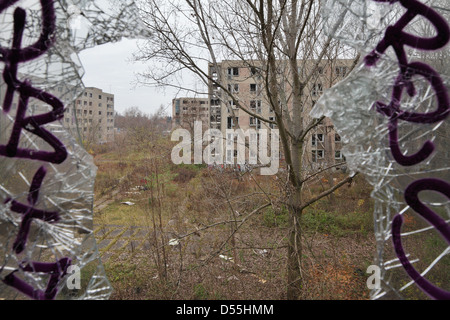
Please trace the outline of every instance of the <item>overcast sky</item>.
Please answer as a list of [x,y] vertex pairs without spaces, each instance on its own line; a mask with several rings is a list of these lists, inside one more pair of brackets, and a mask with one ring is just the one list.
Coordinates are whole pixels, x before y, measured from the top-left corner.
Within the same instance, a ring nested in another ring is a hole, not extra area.
[[105,92],[115,94],[115,110],[121,113],[126,109],[133,106],[137,106],[142,111],[150,114],[155,112],[161,104],[165,106],[168,115],[171,115],[171,103],[175,93],[171,90],[164,90],[140,86],[133,83],[136,79],[136,73],[145,69],[143,64],[130,61],[133,53],[137,50],[136,40],[123,40],[119,43],[102,45],[81,52],[80,58],[85,70],[83,81],[86,87],[96,87],[101,89]]

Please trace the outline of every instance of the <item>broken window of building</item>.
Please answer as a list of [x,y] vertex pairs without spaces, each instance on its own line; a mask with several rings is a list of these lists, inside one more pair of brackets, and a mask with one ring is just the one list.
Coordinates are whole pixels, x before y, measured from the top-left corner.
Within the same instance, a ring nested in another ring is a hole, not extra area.
[[335,136],[335,142],[340,142],[341,140],[341,139],[340,135],[336,133]]
[[347,67],[343,66],[339,66],[335,68],[335,70],[336,76],[341,77],[345,77],[347,73]]
[[312,146],[316,146],[319,142],[322,143],[324,142],[324,135],[322,134],[313,134],[312,137]]
[[227,73],[229,77],[234,77],[239,76],[239,68],[237,67],[231,67],[227,69]]
[[317,162],[319,160],[324,158],[324,150],[312,150],[312,162]]
[[314,83],[312,89],[311,94],[313,97],[317,97],[321,95],[323,92],[323,87],[321,83]]

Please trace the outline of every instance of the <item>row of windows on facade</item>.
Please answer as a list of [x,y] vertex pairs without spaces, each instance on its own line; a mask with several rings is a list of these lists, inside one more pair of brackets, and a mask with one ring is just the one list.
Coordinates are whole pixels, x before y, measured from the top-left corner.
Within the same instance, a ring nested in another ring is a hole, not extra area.
[[[260,113],[262,106],[262,101],[260,100],[251,100],[249,105],[251,110],[253,111],[257,111]],[[232,100],[228,100],[228,106],[233,108],[236,109],[238,108],[236,101]],[[216,106],[220,106],[220,101],[218,98],[217,100],[213,99],[212,101],[211,99],[211,104],[213,107]],[[183,107],[182,111],[197,111],[196,107]],[[208,108],[201,108],[198,110],[203,111],[208,111]],[[273,113],[273,111],[270,107],[270,112]]]
[[[93,93],[89,92],[88,94],[88,92],[84,92],[84,97],[94,98],[93,97]],[[107,102],[111,101],[112,103],[114,100],[114,98],[112,97],[107,96],[106,99]],[[103,97],[102,95],[98,95],[98,99],[100,99],[100,101]]]
[[[39,107],[47,109],[49,107],[45,105],[38,106],[40,105],[33,104],[28,106],[28,111],[32,113],[36,112],[36,111],[38,108]],[[11,110],[16,110],[18,106],[19,105],[15,102],[13,102],[11,106]],[[67,110],[64,112],[68,112],[68,108],[64,109]]]
[[[196,104],[200,103],[201,105],[208,104],[208,102],[206,101],[200,100],[202,101],[194,100],[183,100],[183,102],[182,100],[183,104]],[[177,102],[179,102],[178,100]]]
[[[312,162],[316,162],[319,160],[325,159],[325,150],[321,149],[316,149],[318,150],[312,150]],[[335,160],[345,160],[345,158],[340,150],[336,150],[334,156]]]
[[[83,105],[86,106],[93,106],[93,102],[83,101]],[[17,103],[12,103],[12,108],[13,110],[17,109]],[[31,110],[35,110],[37,107],[37,105],[32,105],[30,106]],[[82,103],[82,101],[81,100],[77,100],[77,105],[81,105]],[[107,104],[107,107],[108,109],[113,108],[113,105]],[[98,106],[101,107],[102,107],[102,103],[99,103]],[[66,111],[66,113],[68,109],[67,107]]]
[[[256,113],[261,113],[262,107],[262,101],[260,100],[251,100],[249,104],[251,111],[258,112]],[[229,100],[228,102],[228,106],[237,110],[238,106],[235,100]],[[269,108],[269,112],[272,113],[274,113],[273,112],[272,108]]]
[[[345,77],[347,74],[348,70],[347,66],[336,66],[334,70],[334,74],[339,77]],[[318,67],[317,70],[317,74],[322,75],[324,74],[324,67]],[[299,74],[301,74],[301,71],[299,67]]]
[[[92,124],[93,122],[93,120],[91,119],[85,119],[87,118],[82,119],[80,118],[76,118],[76,119],[78,123],[83,123],[81,122]],[[114,119],[106,119],[106,123],[114,123]],[[70,123],[71,119],[68,117],[66,117],[65,120],[66,123]],[[98,119],[97,123],[101,124],[103,119]]]
[[[261,127],[262,121],[257,118],[253,117],[249,117],[249,125],[250,127],[254,127],[257,129],[261,129]],[[233,117],[228,117],[227,120],[227,129],[233,129],[236,125]],[[219,122],[221,121],[221,116],[216,116],[214,119],[212,116],[211,120],[213,123],[214,121]],[[272,123],[268,123],[269,128],[274,129],[276,129],[276,125]],[[242,125],[243,124],[239,122],[239,117],[235,117],[237,124],[241,124]],[[269,117],[269,121],[275,121],[275,117]]]
[[[345,66],[336,66],[334,70],[335,75],[341,77],[345,77],[349,69]],[[238,67],[229,67],[227,70],[227,75],[230,77],[238,77],[240,74],[240,68]],[[251,67],[250,72],[251,76],[260,75],[259,69],[255,67]],[[324,74],[324,67],[319,66],[317,69],[317,74],[322,75]],[[301,75],[303,74],[303,70],[306,70],[299,67],[298,70],[298,74]]]
[[[97,129],[90,127],[81,127],[80,129],[84,132],[88,132],[88,131],[90,132]],[[107,127],[106,130],[109,131],[113,131],[114,129],[114,127]]]
[[[238,151],[234,148],[234,144],[235,142],[231,134],[228,134],[227,139],[227,158],[230,159],[232,154],[232,150],[229,149],[234,149],[234,157],[237,157],[237,153]],[[316,162],[320,160],[325,159],[325,150],[321,149],[311,150],[312,159],[313,162]],[[336,160],[345,160],[345,157],[343,155],[341,150],[336,150],[334,154],[335,161]],[[259,134],[256,134],[256,136],[250,137],[250,140],[257,141],[259,140]],[[270,140],[270,133],[268,139]]]
[[[317,162],[321,160],[325,159],[325,150],[313,150],[312,153],[312,162]],[[236,150],[227,150],[227,161],[230,161],[232,158],[232,153],[235,159],[238,157],[238,151]],[[340,150],[339,151],[335,151],[335,160],[345,160],[345,158]],[[250,154],[250,157],[254,157],[257,155],[255,154]],[[280,158],[282,157],[280,152]]]
[[[76,109],[76,114],[78,115],[82,115],[86,116],[88,115],[93,116],[93,111],[91,110],[86,110]],[[30,108],[30,112],[33,113],[37,110],[35,109],[39,106],[34,105],[31,105]],[[66,108],[65,111],[66,114],[70,114],[73,110],[69,108]],[[114,112],[108,112],[105,114],[109,117],[110,117],[114,116]],[[12,106],[12,110],[16,110],[17,108],[17,103],[13,103]],[[98,111],[98,115],[100,116],[103,114],[102,111]],[[66,117],[66,122],[69,122],[69,118]],[[114,120],[108,120],[108,122],[114,122]]]
[[[85,110],[80,109],[76,109],[76,113],[77,115],[81,115],[82,114],[86,116],[89,115],[93,116],[93,110],[89,110],[83,109]],[[114,112],[106,112],[106,115],[109,117],[114,116]],[[73,112],[73,109],[71,109],[67,108],[65,111],[66,113],[70,113]],[[100,116],[104,113],[102,111],[98,111],[98,115]]]
[[[325,142],[324,138],[324,134],[319,133],[317,134],[312,134],[312,146],[316,146],[320,143],[324,143]],[[261,125],[262,121],[257,118],[253,117],[249,117],[249,125],[250,127],[254,127],[257,129],[261,129]],[[232,129],[236,126],[235,125],[234,119],[236,119],[238,125],[239,123],[239,117],[228,117],[227,120],[227,129]],[[221,120],[221,116],[214,116],[216,117],[211,117],[211,122],[215,122],[213,121],[220,122]],[[334,137],[334,141],[337,142],[341,142],[341,138],[339,134],[336,133]],[[272,123],[268,123],[269,128],[274,129],[278,128],[277,127],[276,125]],[[269,121],[275,121],[275,117],[269,117]]]
[[[261,92],[262,86],[263,85],[252,83],[250,84],[249,85],[249,92],[254,93]],[[239,93],[240,91],[240,84],[235,83],[233,84],[228,84],[227,87],[229,92],[234,93]]]
[[[89,93],[85,91],[83,95],[86,97],[93,98],[93,93]],[[107,102],[113,102],[115,98],[107,96],[106,99]],[[57,92],[62,93],[64,90],[64,88],[62,87],[58,87],[57,90]],[[98,99],[100,99],[100,101],[103,97],[102,95],[98,95]],[[77,93],[77,89],[73,89],[73,93],[75,94]]]
[[[84,100],[85,101],[79,100],[77,100],[77,105],[92,106],[93,106],[93,105],[92,101],[88,101]],[[113,108],[113,105],[108,104],[106,105],[108,109],[111,108]],[[98,103],[98,107],[102,107],[103,105],[102,103]]]
[[[312,86],[311,91],[311,95],[317,97],[315,96],[320,96],[323,92],[323,87],[322,83],[314,83]],[[249,92],[254,94],[258,93],[259,96],[261,94],[262,86],[258,84],[250,84]],[[240,84],[228,84],[228,91],[232,93],[239,93],[240,91]]]
[[[312,134],[312,145],[315,146],[319,143],[323,143],[325,141],[324,138],[324,134],[320,133],[316,133],[318,134]],[[341,139],[340,135],[336,133],[334,139],[335,142],[341,142]]]
[[[92,119],[83,119],[77,118],[77,123],[83,123],[81,122],[92,124]],[[83,110],[83,115],[93,115],[93,111],[91,110]],[[71,118],[67,116],[64,119],[65,123],[69,124],[71,122]],[[36,105],[32,105],[30,109],[32,113],[34,113],[37,107]],[[106,122],[109,123],[113,124],[114,123],[114,119],[106,119]],[[107,116],[114,116],[114,112],[107,112]],[[13,102],[12,109],[17,109],[17,104]],[[66,113],[70,113],[71,109],[67,108],[66,107],[65,112]],[[82,114],[80,109],[77,109],[77,115],[81,115]],[[102,119],[98,119],[98,123],[102,123]],[[98,115],[102,115],[102,111],[99,111]]]
[[[182,111],[186,111],[197,112],[197,107],[191,107],[183,106],[182,109]],[[199,107],[198,111],[201,112],[208,112],[209,110],[209,108],[207,107]]]

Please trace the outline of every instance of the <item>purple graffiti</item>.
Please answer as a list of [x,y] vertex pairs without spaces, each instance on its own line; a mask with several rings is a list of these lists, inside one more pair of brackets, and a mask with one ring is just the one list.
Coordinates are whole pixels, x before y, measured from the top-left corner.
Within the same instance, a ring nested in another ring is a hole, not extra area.
[[[398,140],[398,121],[405,121],[420,124],[431,124],[443,121],[447,118],[450,112],[450,102],[447,90],[438,72],[423,62],[415,62],[409,63],[405,50],[404,45],[421,50],[437,50],[443,48],[450,40],[450,29],[446,21],[434,10],[416,0],[373,0],[377,2],[388,2],[393,3],[398,2],[407,9],[406,13],[402,16],[396,24],[388,27],[383,38],[372,53],[365,57],[366,66],[373,66],[385,51],[390,47],[394,48],[399,64],[400,72],[394,85],[391,102],[387,105],[381,102],[375,102],[376,110],[389,118],[389,144],[393,158],[402,166],[412,166],[420,163],[428,158],[435,150],[435,146],[431,141],[427,141],[418,152],[407,157],[401,152]],[[443,180],[429,178],[415,181],[405,189],[405,201],[413,210],[439,231],[443,238],[450,244],[450,226],[435,213],[418,200],[419,191],[428,190],[438,192],[450,199],[450,185]],[[435,286],[419,274],[412,266],[405,254],[401,241],[401,228],[404,218],[399,214],[394,217],[392,227],[394,249],[406,272],[414,281],[418,287],[430,297],[434,299],[450,299],[450,293]],[[421,76],[428,82],[435,93],[437,100],[437,109],[429,113],[411,113],[400,110],[400,103],[405,89],[409,96],[414,96],[416,91],[411,80],[413,76]],[[418,15],[424,17],[433,25],[437,32],[436,36],[429,38],[422,38],[407,33],[402,30]]]
[[[409,62],[403,45],[407,45],[413,48],[421,50],[435,50],[443,48],[448,42],[450,37],[450,30],[447,23],[436,11],[416,0],[372,0],[376,2],[390,2],[391,4],[398,2],[408,10],[399,20],[396,24],[387,28],[384,38],[378,44],[373,52],[365,58],[366,64],[370,66],[375,64],[380,57],[391,45],[394,49],[402,69],[400,73],[407,74],[406,70]],[[418,14],[427,19],[435,28],[439,32],[434,38],[423,38],[412,35],[402,31]]]
[[[405,191],[405,199],[408,205],[429,223],[439,232],[450,246],[450,226],[448,223],[422,203],[418,198],[418,193],[427,190],[435,191],[443,194],[448,198],[450,198],[450,184],[444,181],[437,179],[421,179],[411,184]],[[397,215],[394,219],[392,228],[393,232],[393,240],[395,250],[404,268],[408,274],[422,290],[432,298],[442,300],[450,300],[450,292],[441,289],[435,286],[423,277],[416,271],[407,258],[401,242],[401,227],[403,222],[403,218],[401,215]]]
[[15,200],[7,199],[5,204],[11,202],[11,211],[22,214],[23,216],[18,235],[13,245],[13,248],[17,254],[21,253],[24,250],[28,236],[32,219],[39,219],[48,222],[56,222],[59,220],[59,216],[57,212],[50,212],[39,210],[34,208],[38,198],[39,191],[46,174],[45,168],[41,167],[35,175],[33,179],[28,197],[29,206],[19,203]]
[[[0,59],[5,65],[3,76],[7,88],[2,108],[4,113],[9,113],[15,93],[19,95],[18,107],[10,138],[6,145],[0,145],[0,156],[33,160],[51,163],[60,164],[66,160],[68,153],[63,143],[51,133],[41,126],[62,119],[64,115],[64,105],[58,98],[44,91],[33,88],[30,80],[20,81],[17,77],[19,64],[36,59],[48,51],[55,41],[56,18],[53,0],[40,0],[42,11],[42,29],[38,40],[34,44],[22,49],[22,42],[26,19],[26,11],[20,7],[15,9],[12,45],[11,49],[0,48]],[[33,299],[42,300],[54,299],[58,291],[58,285],[66,273],[72,259],[64,258],[55,263],[49,263],[33,262],[16,270],[5,277],[2,282]],[[37,219],[50,223],[58,222],[59,218],[58,213],[40,210],[35,208],[46,173],[45,167],[41,166],[35,174],[31,184],[28,196],[28,206],[8,198],[4,204],[10,204],[10,211],[23,215],[19,231],[13,246],[14,253],[19,254],[24,251],[28,238],[32,220]],[[23,129],[39,137],[53,148],[55,152],[18,148]],[[51,274],[45,291],[37,290],[16,276],[16,272],[20,269],[24,272]],[[52,111],[44,114],[27,117],[26,113],[30,99],[36,99],[52,107]],[[0,13],[19,1],[17,0],[0,0]]]
[[[21,48],[22,40],[26,17],[26,12],[21,8],[17,8],[14,13],[14,30],[12,48],[10,49],[0,48],[0,61],[5,62],[5,68],[3,74],[4,81],[7,85],[7,89],[3,105],[3,112],[8,113],[11,108],[13,97],[15,92],[19,93],[19,102],[15,122],[12,131],[10,139],[7,145],[0,146],[0,155],[2,156],[44,161],[59,164],[65,161],[67,157],[67,152],[65,146],[51,133],[41,126],[63,118],[64,114],[64,105],[60,100],[50,94],[32,87],[30,80],[21,81],[17,80],[18,64],[35,59],[47,51],[54,42],[55,18],[53,5],[53,1],[45,0],[41,0],[43,25],[41,36],[36,43],[26,48]],[[26,130],[29,132],[38,136],[50,145],[56,151],[52,152],[31,150],[18,148],[18,146],[22,130]],[[51,106],[54,110],[48,113],[36,116],[26,117],[26,113],[28,104],[30,98],[35,98]],[[5,2],[12,4],[17,1],[1,1],[0,8],[6,9]]]
[[[387,106],[381,102],[376,102],[377,111],[389,117],[390,118],[389,129],[389,140],[392,153],[395,160],[402,165],[407,166],[413,166],[425,160],[432,154],[435,149],[434,144],[430,141],[425,142],[421,150],[415,154],[408,156],[403,155],[399,147],[397,131],[398,127],[398,121],[401,120],[409,122],[426,124],[435,123],[445,120],[450,111],[450,103],[447,91],[439,74],[427,65],[417,62],[408,64],[407,75],[401,73],[398,77],[394,86],[391,103]],[[428,81],[436,94],[438,105],[437,110],[429,113],[413,113],[400,110],[400,103],[405,87],[412,88],[412,83],[407,81],[415,75],[420,75]],[[409,79],[406,81],[403,79]]]
[[60,281],[66,274],[71,262],[70,258],[64,258],[55,263],[49,263],[33,262],[23,267],[19,266],[24,272],[41,273],[51,274],[45,291],[35,289],[27,283],[22,280],[15,275],[17,270],[7,275],[3,281],[5,284],[12,287],[26,295],[32,299],[37,300],[53,300],[58,292],[57,287]]

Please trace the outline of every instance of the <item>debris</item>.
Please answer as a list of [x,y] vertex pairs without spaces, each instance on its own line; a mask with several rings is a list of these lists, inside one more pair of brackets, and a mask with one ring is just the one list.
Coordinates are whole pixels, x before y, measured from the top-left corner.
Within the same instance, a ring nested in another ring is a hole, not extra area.
[[266,280],[262,278],[261,278],[255,274],[251,275],[258,279],[258,283],[259,282],[263,284],[267,283],[267,280]]
[[254,249],[253,252],[258,255],[265,256],[268,254],[268,250],[264,249],[260,250],[262,249]]
[[169,220],[167,224],[170,226],[175,226],[177,224],[177,220],[176,219],[173,219]]
[[128,202],[123,202],[120,204],[124,204],[130,206],[136,205],[134,204],[136,203],[130,202],[126,201]]
[[240,280],[234,275],[229,277],[228,276],[227,281],[238,280]]
[[177,239],[173,239],[169,240],[169,245],[172,246],[178,246],[179,244],[179,240]]
[[220,258],[227,261],[232,261],[233,259],[233,258],[223,255],[219,255]]
[[245,274],[253,274],[255,273],[246,269],[241,266],[237,265],[240,267],[239,272]]

